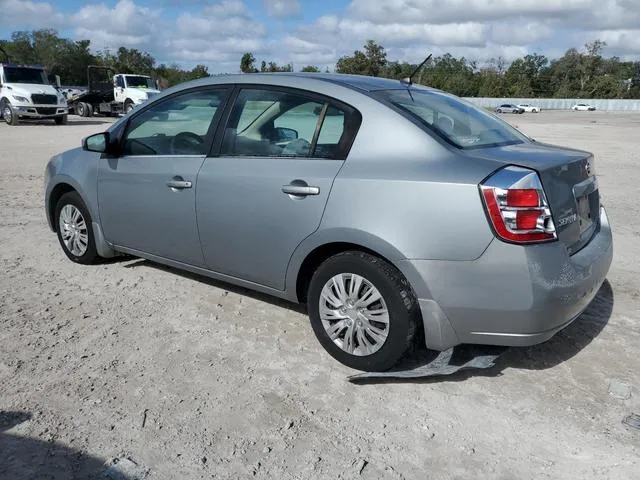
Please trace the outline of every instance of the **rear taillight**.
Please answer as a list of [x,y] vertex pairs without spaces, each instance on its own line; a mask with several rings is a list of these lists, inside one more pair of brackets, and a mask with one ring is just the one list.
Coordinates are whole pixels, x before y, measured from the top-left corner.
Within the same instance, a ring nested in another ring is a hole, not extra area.
[[509,166],[500,170],[490,177],[480,185],[481,194],[488,214],[489,219],[498,238],[508,242],[528,244],[556,240],[557,236],[550,209],[540,179],[535,171],[521,167]]

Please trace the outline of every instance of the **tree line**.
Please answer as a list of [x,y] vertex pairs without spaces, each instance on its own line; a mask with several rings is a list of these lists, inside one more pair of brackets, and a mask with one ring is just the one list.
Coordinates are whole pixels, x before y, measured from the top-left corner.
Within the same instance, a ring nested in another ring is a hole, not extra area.
[[[607,43],[598,40],[586,44],[582,49],[570,48],[561,58],[551,59],[544,55],[532,53],[509,63],[500,57],[482,63],[462,57],[458,58],[449,54],[433,57],[415,74],[414,82],[438,88],[462,96],[542,98],[640,98],[640,62],[624,61],[618,57],[603,57],[602,52]],[[188,71],[177,65],[158,64],[150,53],[136,49],[121,47],[114,51],[92,52],[90,40],[72,40],[60,37],[55,29],[40,30],[13,32],[9,40],[0,40],[0,61],[25,64],[38,64],[44,66],[52,79],[59,75],[62,85],[86,85],[88,65],[101,65],[109,67],[116,73],[135,73],[149,75],[166,87],[210,75],[206,65],[197,65]],[[333,70],[339,73],[359,74],[398,79],[406,78],[416,70],[417,64],[390,60],[384,47],[369,39],[362,48],[339,58]],[[241,56],[240,67],[241,72],[290,72],[294,70],[292,63],[280,65],[272,61],[262,60],[259,64],[253,53],[248,52]],[[320,72],[320,67],[308,64],[300,69],[304,72]]]
[[[640,62],[624,61],[617,57],[603,58],[602,51],[607,44],[599,39],[586,44],[582,50],[569,48],[561,58],[551,59],[544,55],[534,53],[516,59],[509,64],[502,58],[494,58],[483,64],[463,57],[457,58],[449,54],[433,57],[418,71],[413,79],[415,83],[431,86],[460,96],[473,97],[569,98],[640,98]],[[336,73],[358,74],[397,79],[409,77],[417,68],[418,64],[389,60],[385,48],[370,39],[361,50],[355,50],[353,54],[340,57],[335,66]],[[242,56],[241,71],[258,71],[254,65],[255,59],[250,52]],[[306,66],[301,71],[320,71],[316,66]],[[274,64],[274,69],[267,71],[288,71]]]
[[83,86],[87,84],[87,66],[92,65],[108,66],[116,73],[133,73],[147,75],[158,80],[164,87],[181,83],[186,81],[209,76],[208,67],[199,64],[190,70],[185,70],[176,65],[157,64],[155,59],[150,53],[131,48],[120,47],[115,51],[92,52],[89,40],[75,41],[60,37],[55,29],[42,29],[31,31],[16,31],[11,34],[10,40],[0,40],[0,61],[22,64],[34,64],[44,66],[52,81],[58,75],[62,85],[73,86]]

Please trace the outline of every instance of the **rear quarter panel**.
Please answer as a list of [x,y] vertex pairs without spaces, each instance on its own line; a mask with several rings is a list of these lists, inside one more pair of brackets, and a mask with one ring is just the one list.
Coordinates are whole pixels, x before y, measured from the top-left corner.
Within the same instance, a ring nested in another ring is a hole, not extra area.
[[454,148],[446,146],[403,117],[381,105],[384,110],[368,115],[363,112],[363,123],[349,156],[333,185],[320,230],[348,228],[362,231],[392,246],[406,259],[458,260],[474,260],[481,255],[493,238],[476,185],[495,169],[493,162],[471,159]]

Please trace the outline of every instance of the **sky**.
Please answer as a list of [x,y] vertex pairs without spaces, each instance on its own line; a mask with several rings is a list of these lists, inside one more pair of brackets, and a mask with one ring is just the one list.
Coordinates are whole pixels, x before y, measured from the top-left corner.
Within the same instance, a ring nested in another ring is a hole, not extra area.
[[534,52],[558,58],[570,47],[581,48],[587,42],[599,39],[608,43],[603,53],[629,59],[640,59],[640,0],[120,0],[112,1],[84,0],[0,0],[0,38],[8,38],[12,31],[54,27],[62,36],[76,40],[90,39],[94,50],[117,49],[119,45],[151,52],[159,63],[176,63],[185,68],[204,63],[212,73],[239,71],[240,58],[244,52],[252,51],[258,61],[293,63],[295,71],[307,65],[333,68],[337,59],[358,49],[370,38],[387,48],[388,59],[417,63],[430,53],[436,56],[446,53],[482,62],[502,55],[507,61]]

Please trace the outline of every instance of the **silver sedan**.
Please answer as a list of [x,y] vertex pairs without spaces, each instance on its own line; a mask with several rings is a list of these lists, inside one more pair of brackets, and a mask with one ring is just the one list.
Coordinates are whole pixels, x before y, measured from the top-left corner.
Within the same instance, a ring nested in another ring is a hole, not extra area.
[[341,363],[360,370],[387,370],[397,363],[417,340],[429,349],[443,350],[461,343],[525,346],[545,341],[580,315],[602,285],[612,260],[612,233],[600,197],[591,153],[536,142],[487,111],[441,91],[386,79],[330,74],[252,74],[210,77],[172,88],[120,119],[106,131],[83,139],[82,146],[52,157],[46,168],[45,209],[51,229],[57,233],[63,251],[72,261],[89,265],[120,254],[134,255],[307,305],[313,331],[326,351]]

